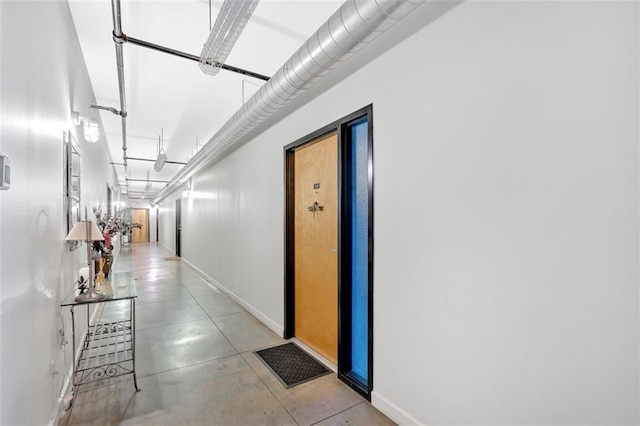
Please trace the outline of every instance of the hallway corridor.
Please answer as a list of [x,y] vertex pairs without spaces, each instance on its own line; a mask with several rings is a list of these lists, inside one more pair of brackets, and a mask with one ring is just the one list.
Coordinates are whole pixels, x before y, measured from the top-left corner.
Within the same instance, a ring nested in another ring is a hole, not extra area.
[[[182,261],[166,261],[172,254],[155,243],[138,243],[124,246],[113,268],[117,271],[132,271],[136,279],[138,298],[136,304],[137,374],[141,392],[136,393],[130,376],[95,385],[81,387],[72,408],[61,421],[61,425],[105,424],[198,425],[296,425],[386,425],[392,422],[331,374],[286,390],[270,371],[261,363],[253,352],[257,349],[281,344],[285,341],[257,320],[229,297],[208,283]],[[122,308],[115,302],[104,305],[103,318]]]

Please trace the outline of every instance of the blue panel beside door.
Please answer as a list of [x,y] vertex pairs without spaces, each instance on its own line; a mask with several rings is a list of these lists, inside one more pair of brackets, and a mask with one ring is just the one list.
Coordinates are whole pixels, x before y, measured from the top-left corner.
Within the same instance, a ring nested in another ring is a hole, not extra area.
[[350,161],[348,165],[350,181],[351,227],[351,286],[351,323],[352,327],[351,334],[351,375],[360,381],[366,386],[368,382],[368,353],[369,343],[368,339],[369,331],[368,305],[369,295],[369,268],[368,264],[369,256],[369,199],[368,184],[369,180],[368,143],[368,120],[364,118],[350,126]]

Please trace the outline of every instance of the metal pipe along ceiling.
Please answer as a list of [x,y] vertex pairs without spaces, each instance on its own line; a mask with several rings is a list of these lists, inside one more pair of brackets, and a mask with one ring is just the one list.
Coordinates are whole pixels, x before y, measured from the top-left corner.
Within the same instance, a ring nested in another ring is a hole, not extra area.
[[127,115],[124,79],[124,67],[122,39],[121,18],[120,0],[112,0],[113,32],[115,46],[117,66],[117,71],[119,87],[120,105],[120,111],[122,127],[122,139],[123,161],[125,169],[124,173],[126,177],[127,167],[127,162],[126,119]]
[[212,162],[223,152],[236,143],[265,120],[277,112],[345,60],[424,2],[423,0],[348,0],[302,46],[276,73],[272,78],[237,111],[193,158],[182,168],[165,188],[160,191],[153,201],[157,203],[165,198],[196,172]]

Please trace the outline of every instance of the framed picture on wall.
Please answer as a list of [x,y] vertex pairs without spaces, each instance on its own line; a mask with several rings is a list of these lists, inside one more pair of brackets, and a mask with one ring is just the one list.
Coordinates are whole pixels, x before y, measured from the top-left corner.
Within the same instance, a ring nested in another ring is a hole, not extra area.
[[[64,161],[64,205],[66,216],[67,228],[67,234],[76,222],[80,220],[81,182],[81,156],[79,146],[74,136],[71,131],[63,132],[63,141],[64,151],[63,155]],[[68,246],[70,251],[75,250],[79,245],[79,241],[69,241]]]

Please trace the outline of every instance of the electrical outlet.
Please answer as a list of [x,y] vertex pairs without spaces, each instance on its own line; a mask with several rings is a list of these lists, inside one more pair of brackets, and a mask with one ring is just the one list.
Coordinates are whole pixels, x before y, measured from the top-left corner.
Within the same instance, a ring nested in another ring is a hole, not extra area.
[[56,364],[56,360],[54,359],[52,359],[50,363],[50,373],[53,377],[56,373],[57,374]]

